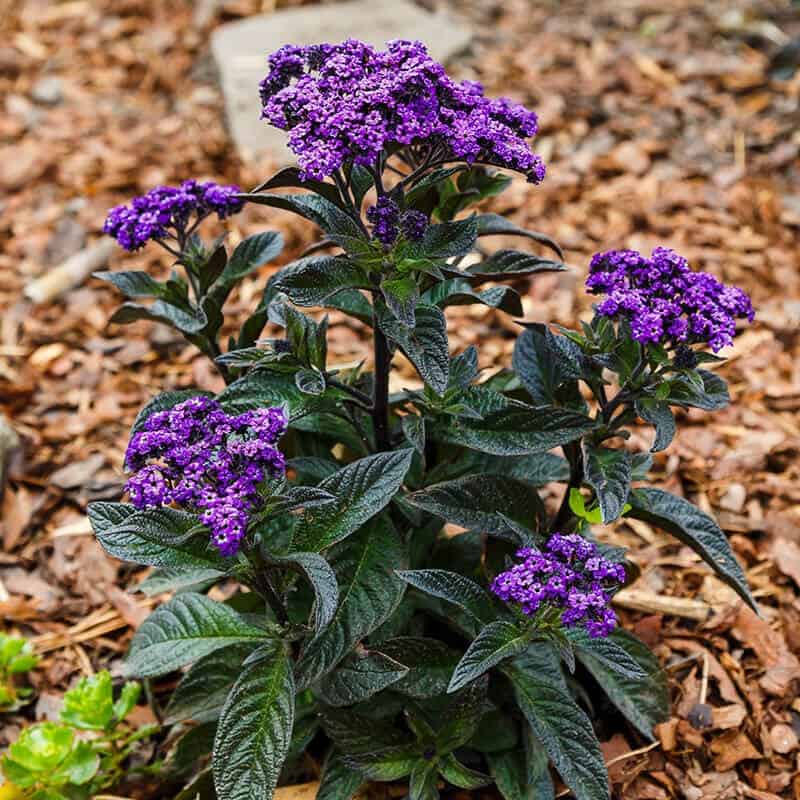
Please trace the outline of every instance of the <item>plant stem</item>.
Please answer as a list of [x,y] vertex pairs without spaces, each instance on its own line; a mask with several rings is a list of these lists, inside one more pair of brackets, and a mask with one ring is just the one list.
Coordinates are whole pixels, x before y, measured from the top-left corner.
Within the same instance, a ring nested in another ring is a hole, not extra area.
[[566,524],[572,515],[569,503],[572,488],[579,488],[583,481],[583,459],[580,442],[573,442],[563,446],[563,452],[569,463],[570,467],[569,481],[564,493],[561,504],[551,526],[551,532],[559,532]]
[[326,375],[326,380],[327,384],[348,394],[357,401],[359,405],[363,410],[371,412],[372,408],[371,403],[371,398],[365,393],[350,385],[340,381],[335,378]]
[[[389,378],[391,366],[391,356],[386,338],[378,325],[377,310],[373,315],[374,359],[374,384],[372,406],[372,416],[375,435],[376,451],[381,452],[391,450],[388,413]],[[378,299],[375,295],[373,299],[374,304],[378,303]]]

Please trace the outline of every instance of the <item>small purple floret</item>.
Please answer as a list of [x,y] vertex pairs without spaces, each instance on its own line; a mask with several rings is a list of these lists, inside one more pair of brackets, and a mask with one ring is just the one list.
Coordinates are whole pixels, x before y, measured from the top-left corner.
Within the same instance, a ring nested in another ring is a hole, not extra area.
[[621,250],[598,253],[592,258],[586,286],[592,294],[605,294],[606,298],[596,309],[601,316],[629,320],[633,339],[643,343],[655,343],[670,347],[700,343],[706,344],[715,352],[732,343],[737,319],[754,320],[754,311],[749,296],[738,287],[726,286],[709,273],[692,271],[686,260],[671,249],[660,247],[654,249],[649,258],[634,250]]
[[400,210],[397,204],[387,196],[380,196],[375,205],[368,207],[366,214],[367,220],[373,227],[373,236],[387,248],[395,242],[398,234],[398,226],[400,218]]
[[129,205],[120,205],[110,210],[104,225],[104,232],[114,237],[123,248],[129,251],[135,251],[151,240],[158,241],[169,239],[181,240],[186,234],[190,222],[195,223],[214,213],[221,219],[241,210],[244,202],[235,197],[241,190],[235,185],[222,186],[212,182],[199,183],[193,180],[186,180],[179,187],[161,186],[155,187],[143,195],[133,198]]
[[402,232],[406,239],[413,241],[417,241],[423,238],[428,226],[428,217],[421,211],[411,209],[406,211],[401,215],[399,223]]
[[567,627],[583,626],[592,638],[606,637],[616,628],[617,618],[610,605],[613,592],[626,580],[624,567],[601,556],[596,545],[577,534],[562,535],[554,533],[541,552],[526,548],[519,550],[516,555],[523,561],[497,576],[492,583],[491,590],[504,601],[519,603],[524,614],[532,616],[545,607],[561,609],[561,623]]
[[286,460],[276,445],[287,426],[287,416],[282,408],[263,408],[229,416],[214,399],[198,396],[149,416],[142,430],[132,436],[126,453],[125,466],[136,473],[126,483],[132,504],[141,509],[176,503],[200,514],[201,521],[211,530],[211,540],[224,556],[235,555],[245,534],[251,513],[261,506],[259,486],[267,477],[279,477],[285,474]]
[[439,161],[480,162],[524,173],[530,182],[539,183],[544,177],[545,167],[540,157],[532,152],[526,140],[537,133],[537,115],[506,98],[487,99],[480,84],[470,81],[455,82],[447,75],[443,66],[431,58],[421,41],[391,40],[383,52],[365,43],[351,39],[339,44],[323,44],[306,47],[286,45],[268,57],[269,73],[261,83],[262,117],[278,128],[289,132],[289,146],[297,157],[302,179],[324,179],[348,163],[373,166],[382,150],[412,145],[424,145],[432,149]]

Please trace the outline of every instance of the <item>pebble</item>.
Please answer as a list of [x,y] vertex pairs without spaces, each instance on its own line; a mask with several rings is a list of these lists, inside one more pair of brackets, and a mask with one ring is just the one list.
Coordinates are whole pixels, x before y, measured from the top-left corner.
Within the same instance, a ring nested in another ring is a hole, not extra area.
[[62,80],[55,76],[48,76],[41,79],[35,83],[31,90],[31,98],[36,102],[43,105],[56,106],[62,103],[64,98]]

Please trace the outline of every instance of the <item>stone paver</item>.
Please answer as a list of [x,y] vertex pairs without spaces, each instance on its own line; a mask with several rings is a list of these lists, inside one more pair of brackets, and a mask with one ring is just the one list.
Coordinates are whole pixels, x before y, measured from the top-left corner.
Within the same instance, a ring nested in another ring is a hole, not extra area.
[[470,44],[471,32],[465,23],[441,12],[431,13],[406,0],[352,0],[348,2],[290,9],[254,17],[221,26],[213,32],[211,44],[224,95],[228,125],[239,152],[245,159],[268,153],[280,163],[292,163],[291,155],[285,145],[285,135],[259,119],[260,109],[257,85],[267,72],[266,56],[285,43],[305,45],[323,42],[338,42],[350,37],[381,46],[388,40],[399,38],[423,40],[436,60],[445,61],[463,50]]

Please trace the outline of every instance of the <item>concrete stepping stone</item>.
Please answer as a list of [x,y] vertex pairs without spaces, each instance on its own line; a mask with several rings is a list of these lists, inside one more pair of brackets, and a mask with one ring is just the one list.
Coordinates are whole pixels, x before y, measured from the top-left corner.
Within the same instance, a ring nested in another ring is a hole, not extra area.
[[472,33],[465,23],[443,12],[431,13],[407,0],[351,0],[347,2],[299,7],[257,16],[222,25],[213,32],[211,42],[213,56],[219,71],[229,129],[241,156],[250,159],[267,154],[282,166],[294,161],[285,143],[286,134],[260,120],[259,83],[267,73],[267,55],[287,43],[303,45],[325,42],[336,43],[348,38],[356,38],[381,47],[389,40],[398,38],[424,41],[434,58],[444,62],[465,49],[471,41]]

